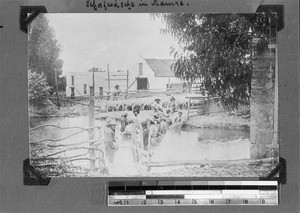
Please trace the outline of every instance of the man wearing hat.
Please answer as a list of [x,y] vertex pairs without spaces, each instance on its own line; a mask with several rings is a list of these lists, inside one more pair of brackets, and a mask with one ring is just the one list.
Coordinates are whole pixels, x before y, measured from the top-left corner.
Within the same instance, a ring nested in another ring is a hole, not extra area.
[[114,96],[118,96],[123,92],[118,88],[120,87],[117,83],[114,88],[113,95]]
[[160,103],[161,99],[157,98],[153,101],[155,102],[151,105],[154,110],[154,112],[162,112],[162,105]]
[[177,110],[177,104],[175,99],[174,96],[171,96],[170,100],[170,104],[171,110],[172,112],[176,112]]
[[107,159],[112,163],[113,161],[114,151],[118,148],[115,137],[115,126],[118,124],[113,120],[115,119],[108,118],[106,121],[106,127],[104,133],[105,151],[106,149]]
[[175,118],[173,123],[178,122],[178,123],[182,121],[182,112],[179,111],[177,117]]

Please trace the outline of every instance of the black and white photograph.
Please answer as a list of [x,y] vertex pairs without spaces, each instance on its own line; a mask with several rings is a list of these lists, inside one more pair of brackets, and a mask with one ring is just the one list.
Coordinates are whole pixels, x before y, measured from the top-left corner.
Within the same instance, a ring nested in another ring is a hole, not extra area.
[[271,14],[245,13],[91,13],[40,13],[28,27],[28,85],[29,153],[31,165],[44,176],[49,177],[265,177],[279,164],[278,115],[278,80],[276,30],[275,16]]

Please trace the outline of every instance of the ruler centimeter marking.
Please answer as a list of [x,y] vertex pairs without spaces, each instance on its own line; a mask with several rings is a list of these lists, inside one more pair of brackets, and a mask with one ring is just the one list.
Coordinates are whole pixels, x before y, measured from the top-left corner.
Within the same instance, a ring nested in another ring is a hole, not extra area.
[[174,182],[166,181],[152,181],[132,182],[109,182],[108,189],[108,195],[107,197],[109,206],[165,206],[188,205],[278,205],[278,185],[277,181],[189,181],[178,181]]

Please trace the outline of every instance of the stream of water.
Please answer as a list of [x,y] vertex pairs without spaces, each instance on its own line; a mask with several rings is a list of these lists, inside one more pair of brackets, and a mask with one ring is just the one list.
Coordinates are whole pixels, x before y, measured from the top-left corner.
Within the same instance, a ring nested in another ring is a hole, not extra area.
[[[195,129],[191,128],[183,128],[181,129],[171,130],[163,137],[162,141],[152,147],[153,155],[151,159],[153,161],[182,161],[205,160],[229,160],[250,158],[250,143],[249,139],[250,135],[250,131],[246,129],[239,130],[233,129],[211,128],[199,128]],[[113,160],[109,167],[110,176],[137,176],[142,175],[139,171],[138,165],[134,161],[131,149],[130,139],[122,139],[119,137],[117,141],[119,148],[114,152],[110,156]],[[30,128],[46,124],[54,124],[61,127],[68,127],[75,126],[84,128],[88,127],[88,116],[82,116],[78,117],[65,117],[45,119],[39,118],[30,119]],[[56,138],[60,138],[65,136],[63,132],[49,131],[44,133],[47,137]],[[166,172],[168,168],[162,167],[164,168],[153,168],[150,172]],[[83,150],[74,150],[68,154],[73,155],[81,154]],[[86,140],[87,135],[81,134],[75,140]],[[103,125],[104,120],[96,120],[95,125]],[[81,162],[77,164],[81,166],[88,166],[88,162]],[[72,141],[66,141],[67,144]],[[119,125],[115,128],[118,129]]]

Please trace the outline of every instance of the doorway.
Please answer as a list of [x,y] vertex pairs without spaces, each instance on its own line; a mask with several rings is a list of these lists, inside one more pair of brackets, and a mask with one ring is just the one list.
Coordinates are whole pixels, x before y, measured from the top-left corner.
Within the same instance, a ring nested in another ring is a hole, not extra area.
[[74,87],[71,87],[71,98],[75,98],[75,94]]
[[149,90],[149,87],[148,78],[137,78],[137,90]]

